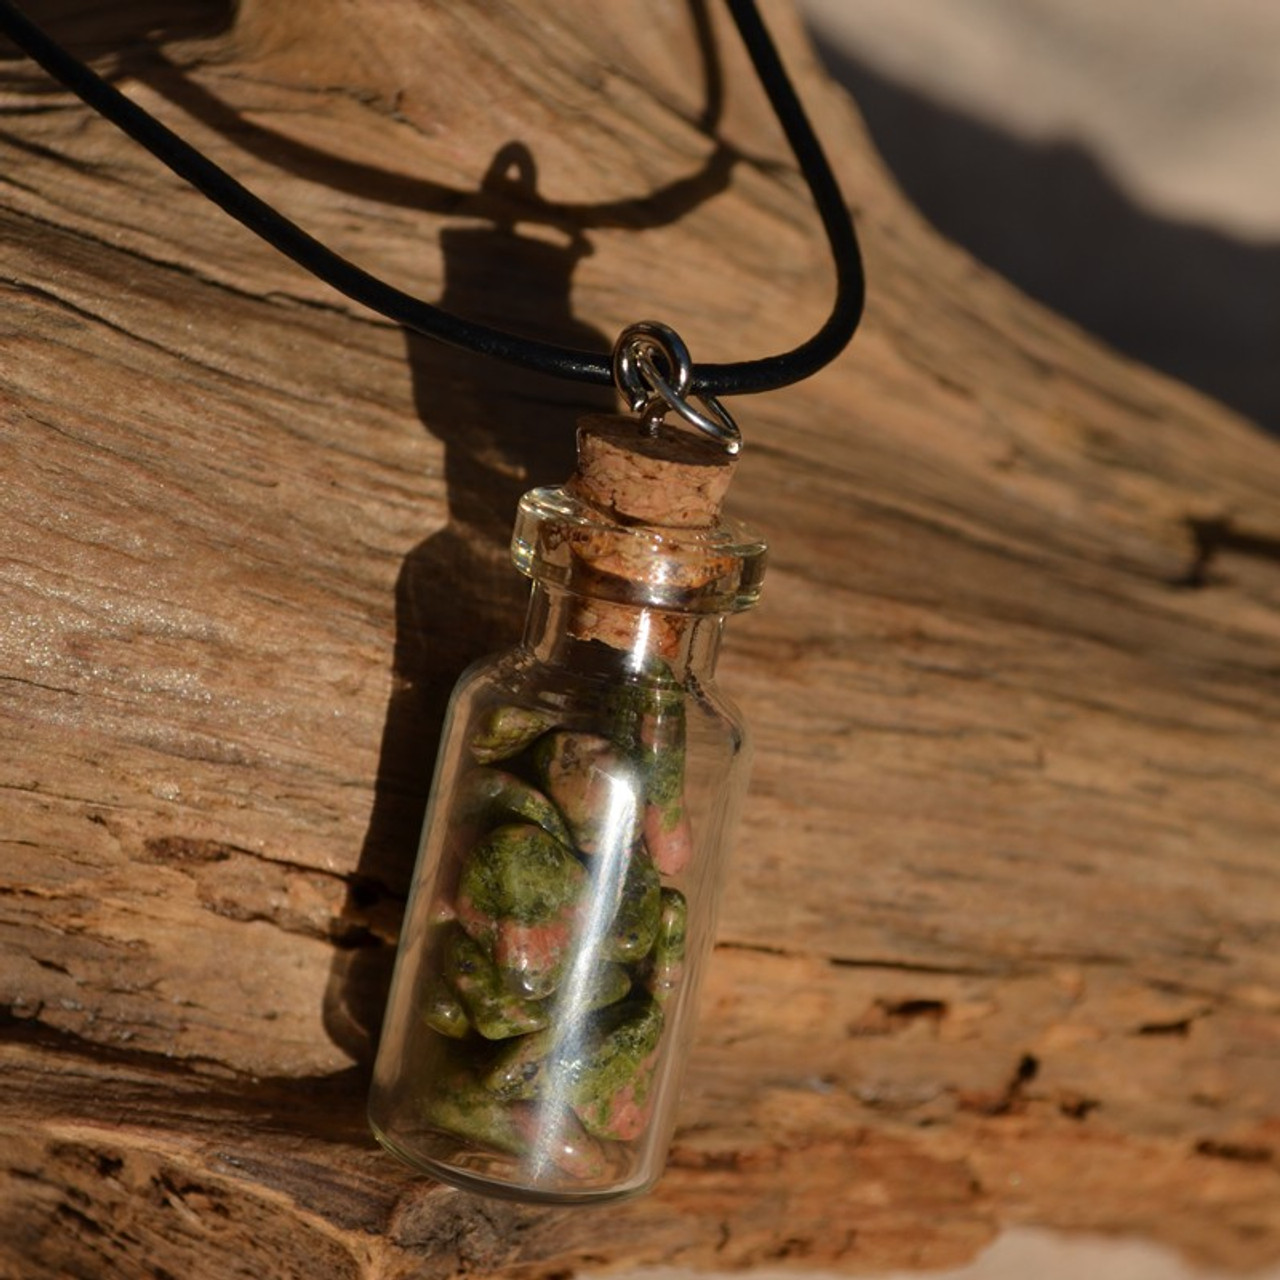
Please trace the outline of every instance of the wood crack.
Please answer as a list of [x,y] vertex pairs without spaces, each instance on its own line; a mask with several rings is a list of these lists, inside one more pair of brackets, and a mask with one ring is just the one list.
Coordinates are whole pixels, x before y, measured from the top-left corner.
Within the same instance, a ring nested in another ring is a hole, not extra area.
[[1280,564],[1280,536],[1243,527],[1232,517],[1219,516],[1207,518],[1188,517],[1187,525],[1195,544],[1194,556],[1184,575],[1173,584],[1195,590],[1213,585],[1215,580],[1214,568],[1225,556],[1234,554],[1256,560]]
[[974,965],[934,963],[901,959],[839,956],[786,948],[767,944],[728,939],[717,939],[715,950],[743,952],[792,960],[799,959],[816,960],[837,968],[882,970],[888,972],[914,973],[947,976],[1012,976],[1013,971],[1007,968],[994,968]]

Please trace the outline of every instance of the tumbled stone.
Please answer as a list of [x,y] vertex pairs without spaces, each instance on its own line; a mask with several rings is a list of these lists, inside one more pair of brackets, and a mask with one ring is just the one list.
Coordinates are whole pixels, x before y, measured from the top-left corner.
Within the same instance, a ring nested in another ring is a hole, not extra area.
[[610,1164],[603,1144],[587,1133],[572,1112],[557,1108],[552,1110],[530,1102],[517,1102],[511,1106],[511,1118],[530,1152],[536,1152],[539,1160],[547,1160],[564,1174],[583,1182],[599,1180],[610,1172]]
[[549,1010],[545,1003],[515,994],[510,991],[501,971],[483,946],[461,929],[452,932],[445,944],[442,960],[444,975],[464,1008],[471,1024],[485,1039],[502,1040],[540,1030],[549,1024]]
[[603,1138],[628,1142],[639,1137],[647,1126],[653,1100],[653,1080],[663,1023],[662,1010],[654,1000],[647,999],[610,1006],[598,1013],[578,1041],[572,1055],[556,1064],[567,1082],[570,1105],[589,1134]]
[[518,1156],[528,1153],[529,1142],[508,1105],[486,1090],[465,1071],[455,1070],[434,1079],[431,1088],[423,1095],[422,1110],[424,1120],[435,1128],[494,1149]]
[[586,871],[568,849],[539,826],[518,822],[497,827],[470,852],[461,869],[456,900],[457,917],[469,935],[488,946],[508,988],[523,996],[539,998],[555,989],[568,956],[586,883]]
[[443,1066],[432,1087],[422,1098],[421,1109],[424,1122],[455,1137],[513,1156],[525,1163],[534,1185],[546,1180],[551,1168],[576,1181],[597,1181],[615,1172],[605,1145],[587,1133],[571,1111],[559,1105],[546,1105],[535,1100],[507,1100],[480,1085],[469,1070]]
[[685,807],[686,716],[684,695],[665,663],[655,660],[642,683],[623,684],[612,698],[614,739],[636,764],[643,781],[644,803],[643,826],[645,841],[662,875],[677,875],[685,869],[693,853],[692,835]]
[[536,709],[510,705],[499,705],[484,713],[472,731],[469,745],[473,757],[482,764],[510,758],[518,754],[554,725],[553,717],[547,712]]
[[610,853],[629,848],[638,835],[642,812],[640,780],[634,763],[623,750],[603,736],[562,730],[545,735],[534,747],[534,760],[540,782],[566,822],[577,850],[590,855]]
[[633,982],[626,969],[616,964],[602,964],[594,970],[581,1004],[566,1009],[563,992],[539,1003],[549,1019],[547,1029],[512,1039],[497,1053],[483,1079],[484,1085],[505,1098],[528,1098],[536,1095],[542,1079],[547,1057],[559,1038],[565,1038],[561,1029],[565,1024],[620,1000],[629,994]]
[[694,849],[692,830],[685,811],[682,798],[680,803],[663,809],[655,805],[646,806],[643,821],[643,832],[645,843],[662,875],[675,877],[685,871],[693,857]]
[[629,994],[632,983],[631,974],[620,964],[606,963],[598,966],[593,972],[587,996],[587,1008],[592,1011],[602,1008],[617,1002]]
[[497,1096],[505,1100],[531,1099],[537,1095],[545,1077],[549,1055],[554,1046],[556,1034],[554,1030],[543,1030],[534,1034],[518,1037],[505,1044],[481,1079],[484,1087]]
[[567,846],[572,843],[572,838],[558,810],[543,793],[512,773],[489,767],[472,769],[462,782],[459,817],[477,825],[481,831],[500,825],[521,821],[535,824]]
[[642,845],[637,845],[629,856],[616,911],[608,933],[605,953],[610,960],[625,963],[637,961],[647,955],[653,945],[659,926],[661,880],[653,860]]
[[457,994],[442,978],[437,977],[428,988],[422,1015],[426,1025],[440,1034],[455,1039],[465,1037],[470,1029],[470,1025],[465,1008]]
[[661,891],[659,924],[645,979],[646,986],[652,996],[660,1003],[665,1002],[677,989],[683,974],[687,931],[687,903],[683,894],[673,888],[665,887]]

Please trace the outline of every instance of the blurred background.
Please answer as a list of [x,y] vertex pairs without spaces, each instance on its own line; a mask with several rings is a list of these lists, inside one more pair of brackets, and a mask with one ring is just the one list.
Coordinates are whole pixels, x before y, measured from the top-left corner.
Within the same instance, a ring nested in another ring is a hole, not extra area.
[[1280,0],[800,0],[821,54],[852,94],[884,159],[911,200],[940,231],[1030,294],[1126,353],[1182,379],[1280,435]]

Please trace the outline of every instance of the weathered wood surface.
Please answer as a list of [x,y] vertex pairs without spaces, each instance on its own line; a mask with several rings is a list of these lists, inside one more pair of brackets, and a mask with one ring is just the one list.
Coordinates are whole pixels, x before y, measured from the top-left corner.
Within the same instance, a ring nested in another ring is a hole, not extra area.
[[[841,94],[823,82],[786,7],[767,8],[859,214],[873,292],[864,333],[839,365],[804,386],[738,406],[749,440],[733,501],[772,534],[767,602],[732,629],[723,674],[758,731],[758,764],[670,1173],[650,1199],[600,1212],[550,1212],[484,1203],[420,1181],[371,1146],[361,1119],[365,1072],[443,698],[463,662],[512,638],[522,591],[503,554],[514,494],[563,473],[574,413],[599,397],[433,348],[371,317],[276,257],[19,60],[0,62],[0,401],[3,898],[0,1272],[35,1276],[421,1276],[665,1262],[732,1267],[774,1260],[860,1271],[963,1260],[1011,1221],[1145,1233],[1241,1268],[1280,1257],[1280,446],[1211,404],[1109,355],[933,237],[892,190]],[[809,332],[828,304],[828,268],[808,200],[726,22],[713,10],[713,59],[685,4],[242,2],[234,24],[220,4],[122,4],[64,16],[57,30],[251,185],[357,261],[468,313],[599,347],[640,315],[670,319],[704,360],[762,354]]]

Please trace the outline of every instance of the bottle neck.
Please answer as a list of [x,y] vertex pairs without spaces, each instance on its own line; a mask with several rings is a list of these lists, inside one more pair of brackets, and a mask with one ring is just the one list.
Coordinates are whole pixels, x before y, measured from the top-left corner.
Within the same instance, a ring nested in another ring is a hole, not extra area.
[[623,655],[625,668],[636,675],[654,671],[655,660],[660,660],[680,685],[692,680],[705,685],[713,679],[724,619],[722,614],[694,614],[606,601],[535,581],[526,617],[524,644],[540,661],[550,664],[571,663],[581,657],[585,644],[603,644]]

